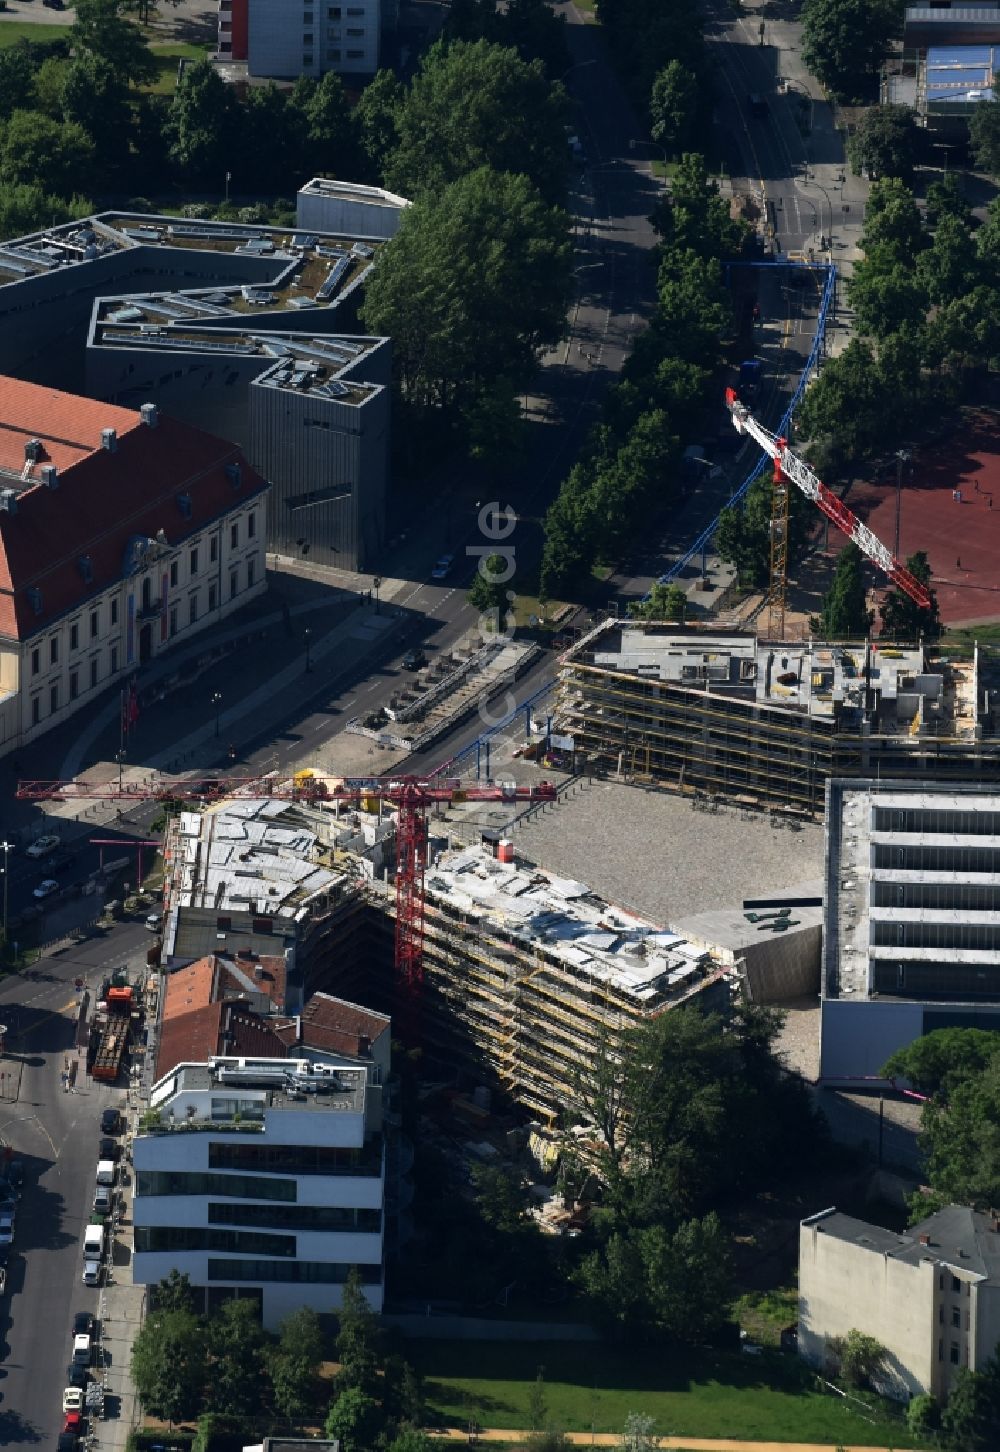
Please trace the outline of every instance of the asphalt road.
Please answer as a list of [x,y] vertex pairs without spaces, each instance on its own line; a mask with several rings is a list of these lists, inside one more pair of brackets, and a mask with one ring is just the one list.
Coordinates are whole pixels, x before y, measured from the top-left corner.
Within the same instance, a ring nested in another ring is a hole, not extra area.
[[91,1211],[102,1108],[123,1102],[125,1090],[92,1084],[80,1063],[74,1090],[65,1092],[60,1078],[65,1058],[75,1059],[74,1038],[78,1000],[72,981],[80,975],[96,988],[107,969],[142,955],[149,939],[140,926],[122,925],[111,934],[38,963],[29,975],[9,978],[0,983],[0,1017],[8,1027],[5,1053],[0,1061],[0,1135],[24,1161],[25,1173],[5,1294],[0,1301],[0,1448],[30,1446],[44,1452],[54,1447],[62,1427],[61,1402],[71,1350],[71,1318],[78,1309],[99,1315],[100,1291],[82,1286],[82,1233]]

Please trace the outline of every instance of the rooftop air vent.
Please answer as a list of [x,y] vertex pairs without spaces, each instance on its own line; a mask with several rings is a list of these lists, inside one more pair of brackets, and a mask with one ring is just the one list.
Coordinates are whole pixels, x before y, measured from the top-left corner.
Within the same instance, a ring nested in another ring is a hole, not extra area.
[[0,510],[12,515],[16,514],[17,510],[17,496],[16,491],[9,489],[3,489],[0,493]]
[[106,428],[101,430],[101,446],[103,450],[113,453],[116,452],[118,439],[117,432],[114,428]]
[[58,488],[58,470],[56,466],[52,464],[45,464],[41,466],[40,472],[42,481],[48,488],[54,490]]
[[158,424],[158,407],[153,403],[144,403],[140,409],[140,416],[142,423],[150,428],[156,428]]
[[25,442],[24,449],[24,455],[26,462],[33,463],[37,463],[41,458],[43,450],[41,441],[37,438],[31,438]]

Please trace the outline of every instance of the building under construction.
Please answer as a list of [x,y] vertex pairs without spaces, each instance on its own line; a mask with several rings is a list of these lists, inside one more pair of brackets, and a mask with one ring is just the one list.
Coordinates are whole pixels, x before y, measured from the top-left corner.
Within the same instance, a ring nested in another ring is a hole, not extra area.
[[603,771],[699,797],[728,797],[751,807],[822,816],[826,781],[830,776],[1000,780],[1000,747],[992,679],[977,648],[965,661],[944,656],[934,647],[870,643],[771,642],[746,633],[716,632],[651,623],[608,620],[563,656],[554,729],[572,739],[577,759]]

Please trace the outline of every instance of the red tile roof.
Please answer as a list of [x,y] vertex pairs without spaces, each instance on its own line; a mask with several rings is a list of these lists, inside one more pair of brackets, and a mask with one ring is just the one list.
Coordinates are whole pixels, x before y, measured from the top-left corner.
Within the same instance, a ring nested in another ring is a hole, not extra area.
[[217,995],[234,996],[247,992],[247,983],[256,993],[266,993],[277,1011],[282,1013],[286,1008],[285,996],[287,972],[284,958],[277,955],[261,955],[253,959],[238,957],[234,959],[216,957],[218,987],[215,991]]
[[215,974],[215,959],[212,954],[171,973],[166,979],[161,1019],[164,1024],[177,1017],[205,1007],[212,1003]]
[[179,1064],[187,1062],[205,1063],[211,1055],[229,1054],[259,1057],[285,1057],[285,1046],[264,1020],[251,1012],[242,1003],[226,1001],[212,1003],[180,1015],[163,1023],[157,1052],[156,1079],[162,1078]]
[[375,1040],[388,1030],[391,1022],[388,1017],[353,1003],[322,993],[315,993],[305,1005],[301,1017],[301,1041],[304,1046],[361,1057],[366,1056]]
[[[124,578],[126,549],[134,538],[155,539],[161,529],[172,548],[241,503],[263,492],[268,486],[231,443],[160,413],[155,429],[141,423],[139,413],[0,376],[0,437],[6,428],[7,443],[0,444],[0,468],[22,470],[24,440],[38,436],[46,448],[67,448],[69,462],[60,467],[56,490],[37,482],[18,494],[16,513],[0,511],[0,637],[24,639]],[[114,427],[119,435],[115,452],[99,448],[101,427]],[[235,490],[225,466],[240,464],[241,486]],[[177,500],[182,493],[190,497],[190,517],[185,517]],[[90,559],[91,579],[87,582],[79,564],[83,555]],[[36,612],[28,589],[41,591],[41,610]],[[11,439],[20,440],[18,459]]]

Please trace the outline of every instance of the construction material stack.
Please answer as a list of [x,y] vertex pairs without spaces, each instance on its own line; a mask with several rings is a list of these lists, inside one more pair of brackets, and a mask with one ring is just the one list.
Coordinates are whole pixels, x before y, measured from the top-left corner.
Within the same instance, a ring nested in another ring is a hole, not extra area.
[[87,1058],[87,1069],[94,1079],[102,1082],[113,1083],[117,1080],[129,1042],[134,1003],[133,989],[128,983],[108,981],[104,986],[90,1034]]

